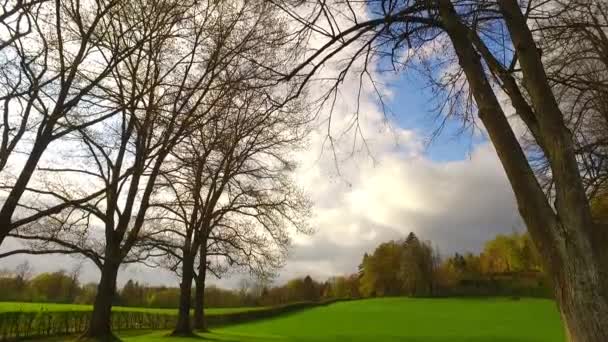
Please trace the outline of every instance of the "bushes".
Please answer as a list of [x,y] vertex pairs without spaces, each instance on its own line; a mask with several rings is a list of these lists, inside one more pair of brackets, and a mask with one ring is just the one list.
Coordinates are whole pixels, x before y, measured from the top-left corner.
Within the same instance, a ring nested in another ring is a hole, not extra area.
[[507,273],[479,276],[475,278],[468,278],[460,279],[450,286],[444,287],[438,287],[435,295],[443,297],[458,296],[482,296],[486,297],[503,296],[531,297],[552,298],[553,294],[551,290],[552,288],[547,277],[542,272],[513,272]]
[[[10,312],[0,313],[0,341],[7,341],[28,338],[79,334],[86,329],[91,315],[91,311],[42,311],[38,312]],[[212,327],[249,321],[290,313],[304,309],[322,305],[328,305],[336,300],[321,302],[303,302],[269,308],[222,314],[207,315],[207,324]],[[112,315],[112,327],[114,331],[139,329],[170,329],[175,327],[177,315],[134,311],[114,311]]]
[[39,311],[41,312],[8,312],[0,314],[0,339],[6,340],[42,336],[48,336],[73,334],[84,330],[88,321],[90,313],[86,312],[71,311],[59,312]]
[[[0,313],[0,340],[5,341],[36,337],[42,337],[77,334],[83,332],[86,328],[90,319],[91,312],[87,311],[41,311],[39,312],[12,312]],[[142,312],[123,312],[120,311],[112,313],[112,330],[139,329],[170,329],[175,323],[177,317],[173,315]]]

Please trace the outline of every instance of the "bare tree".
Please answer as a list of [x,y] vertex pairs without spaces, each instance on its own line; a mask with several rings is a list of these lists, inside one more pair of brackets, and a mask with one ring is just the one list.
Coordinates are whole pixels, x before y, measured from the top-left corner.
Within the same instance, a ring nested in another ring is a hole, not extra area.
[[[148,37],[138,50],[114,69],[111,75],[113,84],[103,89],[105,98],[123,109],[112,118],[87,127],[80,127],[75,134],[74,155],[69,160],[71,167],[47,167],[43,169],[56,180],[45,182],[44,189],[51,188],[63,198],[84,186],[103,187],[103,193],[84,203],[68,202],[70,209],[48,217],[41,223],[28,226],[11,236],[38,241],[80,253],[90,258],[102,270],[90,326],[84,336],[107,339],[112,338],[110,323],[112,300],[116,290],[116,277],[121,263],[145,259],[147,254],[132,254],[132,248],[141,236],[140,232],[147,219],[147,212],[157,194],[157,186],[164,162],[174,147],[195,127],[214,117],[213,110],[223,97],[236,90],[226,86],[247,76],[240,71],[235,59],[245,43],[234,36],[243,33],[237,25],[244,12],[239,12],[230,17],[222,15],[215,3],[208,3],[158,0],[140,2],[141,7],[131,8],[129,13],[122,13],[124,19],[132,15],[145,17],[147,25],[133,35]],[[79,184],[66,184],[72,175],[79,175]]]
[[[533,32],[537,27],[528,21],[558,2],[501,0],[491,1],[442,0],[420,1],[348,1],[317,1],[275,4],[302,25],[295,32],[302,37],[315,37],[322,42],[321,47],[309,53],[301,65],[286,75],[286,79],[299,79],[306,83],[330,60],[344,61],[327,98],[331,97],[348,72],[359,72],[361,77],[372,76],[368,68],[377,61],[398,70],[408,67],[426,70],[444,96],[443,112],[451,115],[459,113],[470,122],[475,122],[474,114],[484,126],[511,183],[520,212],[554,282],[556,297],[571,341],[603,341],[608,339],[608,286],[605,227],[593,221],[589,201],[576,152],[576,143],[547,73],[538,43],[543,38]],[[550,194],[546,194],[535,175],[535,171],[498,98],[505,95],[547,162],[554,186]],[[457,70],[439,70],[439,65],[459,65]],[[428,57],[424,53],[434,49],[440,53]]]
[[[3,183],[1,188],[5,194],[0,209],[0,244],[13,229],[33,222],[48,215],[55,214],[71,205],[82,204],[103,193],[103,189],[95,189],[76,197],[64,197],[51,192],[31,192],[27,187],[39,172],[38,167],[46,151],[51,147],[59,148],[72,134],[111,118],[122,109],[100,97],[106,88],[113,86],[111,75],[120,64],[135,51],[141,48],[153,33],[147,27],[147,20],[138,9],[146,2],[96,1],[83,3],[79,0],[61,1],[44,1],[9,1],[4,3],[4,14],[0,17],[9,37],[2,41],[2,66],[0,70],[0,103],[3,113],[0,127],[2,134],[0,141],[0,174]],[[33,200],[42,205],[35,208],[29,208]]]
[[[301,140],[306,119],[291,103],[275,102],[271,93],[274,87],[237,86],[239,90],[227,105],[216,107],[221,115],[197,129],[173,150],[173,161],[166,164],[169,169],[165,174],[166,200],[156,204],[161,211],[145,233],[144,246],[151,245],[168,253],[170,268],[178,271],[181,277],[180,309],[175,335],[187,335],[192,333],[190,314],[192,281],[197,278],[197,296],[202,297],[202,293],[208,258],[224,258],[231,267],[242,266],[260,272],[268,272],[278,267],[288,244],[288,229],[293,226],[296,231],[307,231],[305,218],[308,214],[308,204],[302,193],[293,186],[287,175],[293,165],[286,157],[294,146]],[[203,321],[202,309],[196,317],[199,323]],[[198,253],[198,278],[195,271]]]
[[[143,0],[125,9],[129,13],[117,13],[116,26],[145,16],[145,25],[128,33],[144,41],[112,68],[107,81],[97,95],[107,107],[117,108],[112,116],[88,125],[76,127],[64,135],[70,140],[69,153],[52,165],[40,167],[46,178],[25,189],[31,193],[49,195],[60,202],[62,210],[52,211],[21,205],[40,216],[9,234],[32,244],[26,253],[79,253],[92,260],[100,269],[101,275],[90,325],[85,337],[113,339],[110,324],[112,300],[116,291],[116,278],[120,264],[147,260],[155,251],[137,243],[151,234],[148,228],[163,214],[172,214],[167,202],[166,181],[169,174],[184,177],[188,175],[172,168],[192,169],[190,163],[211,175],[211,184],[204,184],[210,191],[199,220],[194,216],[193,224],[209,226],[214,205],[219,202],[227,179],[232,177],[233,168],[242,164],[260,168],[246,172],[265,172],[264,163],[243,156],[262,155],[261,148],[271,159],[281,143],[295,139],[287,129],[295,118],[284,113],[284,106],[291,100],[289,87],[279,86],[277,70],[282,60],[276,59],[266,66],[259,62],[277,53],[284,44],[285,32],[264,3],[188,2],[169,0]],[[212,161],[195,159],[198,147],[211,143]],[[193,191],[182,182],[182,187],[174,186],[175,195],[183,195],[182,190]],[[101,189],[88,196],[75,196],[90,188]],[[191,277],[193,266],[183,268],[186,280]],[[187,252],[195,257],[198,248],[186,248]],[[192,155],[179,154],[187,146]],[[206,133],[219,133],[219,141]],[[245,119],[244,113],[248,114],[246,126],[238,123]],[[221,130],[208,129],[219,123]],[[217,172],[207,172],[217,166]],[[85,199],[73,201],[74,196]],[[275,94],[266,89],[277,89]],[[271,126],[274,130],[261,131]],[[162,228],[170,230],[171,224]]]
[[2,37],[0,37],[0,51],[10,46],[14,43],[25,37],[33,32],[35,24],[35,14],[39,8],[39,5],[49,0],[19,0],[17,1],[4,1],[0,6],[2,12],[0,15],[0,25],[3,29]]
[[275,169],[256,174],[252,172],[236,177],[236,181],[228,183],[226,192],[227,202],[220,206],[214,214],[214,221],[207,231],[209,235],[204,239],[208,244],[200,246],[199,255],[198,275],[196,279],[195,324],[197,328],[205,328],[204,307],[205,268],[210,264],[216,267],[225,265],[222,269],[233,269],[247,272],[257,278],[266,279],[273,277],[276,270],[282,266],[290,246],[289,227],[297,232],[307,234],[312,233],[305,220],[309,216],[310,204],[284,173],[290,170]]

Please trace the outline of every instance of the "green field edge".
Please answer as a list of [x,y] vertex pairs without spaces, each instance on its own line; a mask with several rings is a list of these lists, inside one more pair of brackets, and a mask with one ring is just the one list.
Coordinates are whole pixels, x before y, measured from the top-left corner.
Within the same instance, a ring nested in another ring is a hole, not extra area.
[[[92,305],[82,304],[48,303],[40,302],[0,302],[0,314],[8,313],[31,312],[92,312]],[[250,312],[269,309],[273,307],[263,306],[258,307],[215,307],[205,308],[206,313],[210,315],[215,315],[230,314],[240,312]],[[177,308],[154,308],[140,307],[114,306],[112,311],[129,312],[143,312],[155,314],[177,314]]]
[[[276,306],[268,307],[236,308],[232,308],[233,310],[226,312],[213,313],[206,309],[206,314],[207,326],[210,328],[220,328],[231,325],[243,324],[261,320],[282,317],[307,309],[324,306],[343,301],[349,301],[352,299],[336,299],[332,300],[313,302],[299,302]],[[78,337],[81,332],[75,333],[62,333],[47,335],[40,335],[22,336],[15,338],[10,338],[7,340],[16,341],[34,340],[39,341],[62,340]],[[114,329],[115,333],[122,336],[126,334],[139,336],[154,332],[162,333],[171,330],[166,327],[160,328],[143,327],[141,328],[130,328]],[[67,313],[71,312],[78,313],[91,313],[91,310],[72,310],[64,308],[61,310],[50,310],[8,311],[0,312],[0,316],[14,314],[38,314]],[[169,313],[154,311],[149,311],[148,308],[137,308],[140,310],[127,310],[131,307],[116,307],[114,312],[129,313],[142,313],[155,315],[176,317],[177,309],[160,309],[163,310],[171,310],[173,313]]]
[[[427,342],[553,342],[566,341],[555,301],[531,297],[516,298],[508,297],[468,298],[443,298],[436,300],[429,298],[385,297],[353,300],[348,303],[332,303],[324,308],[312,307],[308,310],[293,312],[294,317],[290,319],[291,313],[260,320],[230,324],[218,327],[213,327],[207,332],[199,332],[191,338],[176,338],[170,336],[170,330],[126,331],[116,333],[124,342],[188,342],[192,341],[265,342],[272,341],[276,342],[311,341],[318,342],[353,341],[357,342],[396,341]],[[364,315],[357,311],[365,307]],[[413,322],[423,328],[410,326]],[[421,321],[419,317],[427,318]],[[344,335],[346,330],[350,335]]]

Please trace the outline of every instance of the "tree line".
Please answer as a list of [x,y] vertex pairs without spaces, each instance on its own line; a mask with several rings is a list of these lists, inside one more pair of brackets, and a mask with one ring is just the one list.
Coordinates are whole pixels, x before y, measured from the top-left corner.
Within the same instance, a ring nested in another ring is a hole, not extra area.
[[365,254],[359,267],[358,288],[361,297],[392,296],[421,296],[425,297],[474,295],[489,296],[539,296],[552,297],[549,279],[543,270],[539,255],[527,233],[514,233],[510,235],[499,235],[495,238],[486,242],[482,252],[476,254],[469,252],[464,254],[456,253],[452,256],[442,257],[437,249],[432,247],[431,242],[421,241],[411,232],[404,241],[391,241],[380,244],[372,254]]
[[[17,302],[29,302],[77,304],[94,304],[97,288],[96,283],[82,283],[79,279],[80,269],[77,267],[70,271],[62,270],[33,274],[32,269],[26,261],[12,270],[0,270],[0,286],[4,290],[0,294],[0,301]],[[205,306],[214,308],[233,307],[275,306],[300,302],[313,302],[325,299],[343,298],[329,295],[326,288],[330,284],[314,280],[309,276],[293,279],[282,285],[272,286],[256,277],[251,279],[243,278],[236,289],[221,288],[215,285],[207,285],[205,291]],[[163,308],[169,308],[174,309],[180,306],[181,287],[149,285],[129,279],[117,292],[113,299],[113,305],[132,307]],[[196,306],[195,296],[191,296],[191,306]]]
[[[210,285],[205,287],[205,307],[237,307],[276,306],[298,302],[392,296],[431,297],[454,296],[536,296],[551,297],[549,278],[543,270],[539,255],[527,233],[501,234],[486,242],[482,251],[478,254],[470,252],[443,257],[429,241],[421,241],[414,233],[410,233],[405,239],[380,243],[371,254],[365,253],[357,273],[320,280],[307,276],[291,279],[284,284],[273,285],[262,278],[243,278],[233,290]],[[3,289],[0,301],[28,301],[85,304],[94,304],[96,288],[95,283],[81,284],[78,279],[79,271],[78,266],[69,272],[62,270],[32,276],[29,264],[23,263],[11,271],[5,269],[0,277],[0,285]],[[180,304],[181,288],[166,286],[151,286],[129,279],[117,293],[113,300],[113,305],[156,308],[178,308]],[[196,295],[190,297],[191,306],[196,307]]]

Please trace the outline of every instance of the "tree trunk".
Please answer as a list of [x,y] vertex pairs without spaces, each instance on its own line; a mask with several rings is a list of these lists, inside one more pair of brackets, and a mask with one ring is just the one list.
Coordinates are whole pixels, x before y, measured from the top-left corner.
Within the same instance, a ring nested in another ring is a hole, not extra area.
[[178,313],[178,317],[175,329],[172,333],[172,336],[192,336],[193,334],[190,317],[191,301],[191,293],[192,283],[194,276],[193,271],[194,263],[193,261],[194,257],[189,249],[183,251],[182,274],[182,281],[180,285],[180,295]]
[[27,160],[16,181],[5,200],[0,210],[0,246],[14,227],[12,225],[12,217],[16,209],[21,198],[25,192],[28,184],[45,149],[49,142],[45,135],[36,141],[29,155]]
[[200,260],[198,274],[196,280],[195,304],[194,313],[194,324],[196,329],[200,331],[207,331],[207,326],[205,316],[204,309],[206,270],[207,266],[206,249],[206,241],[201,245],[200,254]]
[[111,311],[116,289],[116,280],[119,267],[119,263],[113,263],[106,261],[103,266],[100,281],[98,286],[90,322],[88,328],[81,338],[84,339],[90,339],[100,341],[118,341],[119,339],[113,335],[111,327]]
[[[548,158],[553,159],[552,166],[556,178],[557,215],[552,207],[535,177],[532,169],[505,115],[487,78],[478,53],[474,48],[466,26],[462,23],[449,0],[439,0],[442,23],[451,40],[476,102],[480,117],[496,150],[514,192],[520,213],[542,257],[545,268],[552,276],[557,300],[569,340],[573,342],[608,342],[608,283],[605,233],[590,221],[584,193],[580,188],[577,171],[572,165],[574,158],[563,124],[552,122],[547,112],[541,115],[540,133],[543,137],[545,146],[551,149]],[[535,111],[548,107],[555,112],[556,106],[549,106],[547,98],[553,96],[549,90],[543,93],[537,89],[531,93]],[[530,36],[516,38],[516,49],[524,49],[523,53],[517,53],[520,59],[535,58],[529,55],[533,49]],[[538,71],[542,64],[535,65],[528,60],[528,68],[533,70],[533,77],[527,81],[528,88],[536,86],[541,87]],[[510,6],[507,22],[517,16],[517,3],[512,0],[501,0],[501,7]],[[520,27],[525,25],[520,16]]]
[[[560,311],[565,327],[568,340],[574,342],[593,342],[608,341],[608,279],[601,268],[606,266],[597,264],[593,250],[576,245],[576,241],[585,238],[581,236],[577,238],[570,238],[563,241],[566,248],[566,254],[563,258],[563,266],[558,272],[553,272],[553,276],[556,298],[559,304]],[[586,244],[592,244],[588,240]]]

